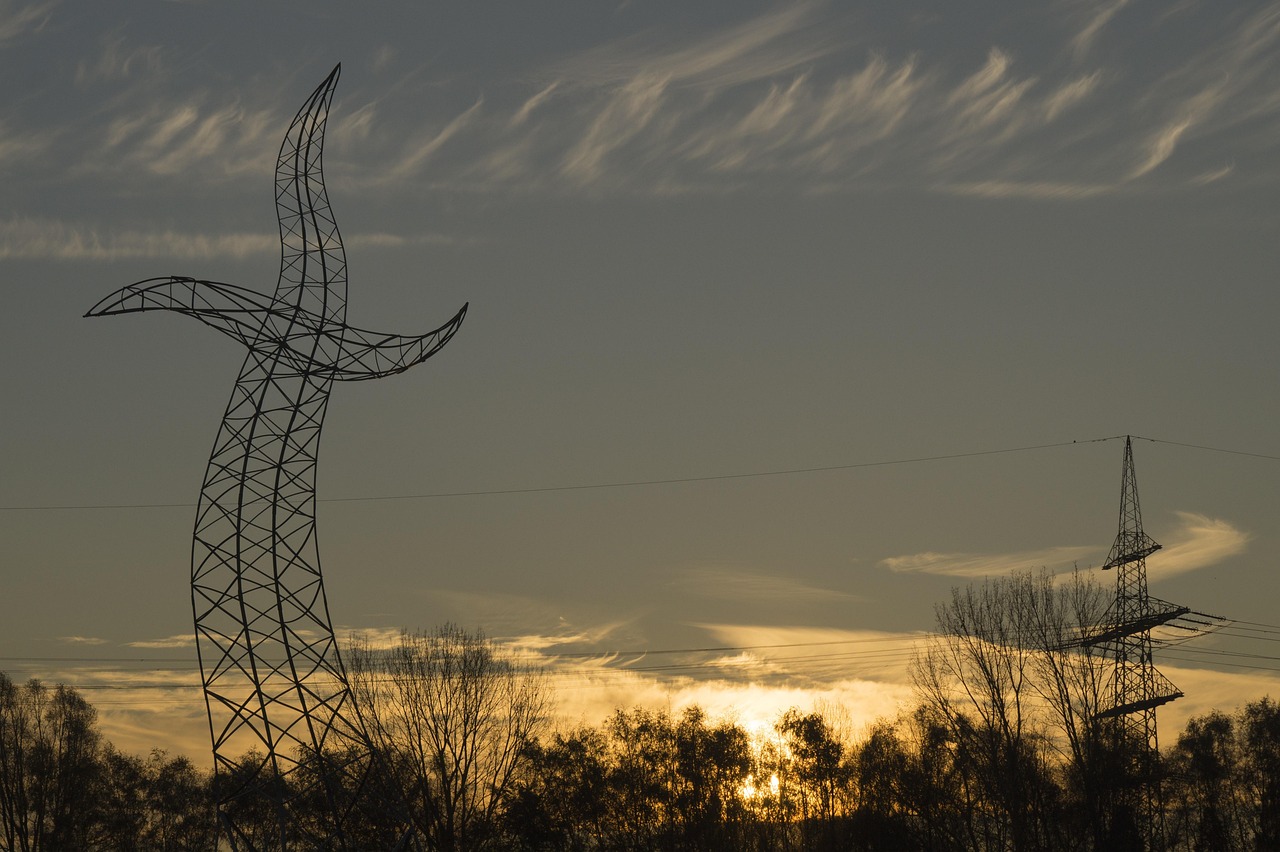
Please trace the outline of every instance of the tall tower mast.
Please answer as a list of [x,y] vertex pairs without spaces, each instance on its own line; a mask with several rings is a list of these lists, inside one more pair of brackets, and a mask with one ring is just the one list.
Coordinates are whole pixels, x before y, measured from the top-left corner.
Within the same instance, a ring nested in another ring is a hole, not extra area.
[[1098,713],[1098,719],[1114,720],[1115,745],[1123,765],[1116,812],[1130,812],[1143,848],[1156,851],[1162,847],[1159,813],[1160,803],[1157,769],[1158,751],[1155,708],[1184,696],[1180,690],[1156,670],[1153,663],[1151,629],[1191,612],[1187,607],[1176,606],[1149,596],[1145,559],[1162,547],[1143,530],[1130,435],[1126,437],[1123,466],[1119,531],[1102,570],[1116,570],[1116,595],[1099,631],[1085,638],[1084,644],[1100,648],[1113,662],[1110,706]]
[[325,190],[322,167],[323,134],[340,70],[336,66],[297,113],[282,143],[276,169],[275,192],[282,251],[280,275],[273,295],[234,285],[177,276],[145,280],[122,288],[97,304],[88,317],[167,309],[189,316],[242,343],[248,350],[220,427],[203,481],[193,538],[191,584],[196,643],[212,741],[221,832],[233,850],[348,849],[355,845],[350,829],[364,801],[379,798],[377,761],[350,689],[335,637],[322,579],[316,533],[316,473],[321,429],[333,382],[369,380],[402,372],[436,354],[456,333],[467,306],[435,331],[409,336],[361,330],[346,323],[347,275],[345,250]]

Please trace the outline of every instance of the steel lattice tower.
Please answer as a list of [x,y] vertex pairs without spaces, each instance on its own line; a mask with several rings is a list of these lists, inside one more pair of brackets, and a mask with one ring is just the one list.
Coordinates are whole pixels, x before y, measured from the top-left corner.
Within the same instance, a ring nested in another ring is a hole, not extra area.
[[[219,429],[203,481],[194,530],[191,578],[195,633],[220,795],[219,819],[233,849],[342,848],[348,845],[343,829],[350,814],[369,795],[378,773],[340,658],[322,582],[317,544],[315,479],[320,432],[334,380],[367,380],[399,373],[435,354],[455,334],[467,306],[441,327],[416,337],[362,331],[346,324],[347,276],[345,253],[324,185],[321,156],[328,113],[341,66],[324,79],[293,119],[280,150],[275,176],[275,193],[282,252],[281,269],[274,297],[229,284],[178,277],[150,279],[129,285],[98,303],[87,317],[166,309],[190,316],[246,345],[248,351]],[[319,824],[294,807],[302,799],[325,815]],[[262,808],[273,809],[269,837],[260,829]]]
[[1121,758],[1120,792],[1116,803],[1132,813],[1146,849],[1162,847],[1159,814],[1160,805],[1157,769],[1158,745],[1155,709],[1184,695],[1153,665],[1151,629],[1188,613],[1189,608],[1176,606],[1149,596],[1145,559],[1162,547],[1144,532],[1133,460],[1131,435],[1126,437],[1123,467],[1119,530],[1103,569],[1116,569],[1116,596],[1098,632],[1086,637],[1083,644],[1099,648],[1113,660],[1110,706],[1098,714],[1098,718],[1114,720],[1115,745]]

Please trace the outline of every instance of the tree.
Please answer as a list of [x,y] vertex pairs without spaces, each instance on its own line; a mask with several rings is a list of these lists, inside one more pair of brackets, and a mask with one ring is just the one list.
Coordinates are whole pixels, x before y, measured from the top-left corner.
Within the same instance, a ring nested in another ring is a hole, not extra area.
[[743,780],[751,769],[751,749],[748,735],[740,726],[724,719],[712,725],[701,708],[695,705],[686,708],[674,729],[676,769],[676,786],[673,803],[683,848],[692,850],[711,849],[739,849],[745,847],[744,836],[749,820],[742,793]]
[[1170,797],[1174,841],[1184,840],[1197,852],[1226,852],[1244,848],[1245,829],[1240,818],[1235,784],[1239,760],[1234,719],[1222,712],[1212,711],[1204,715],[1192,718],[1178,738],[1170,756],[1170,773],[1175,782]]
[[1098,717],[1109,701],[1109,665],[1105,658],[1084,644],[1102,621],[1113,595],[1092,576],[1077,570],[1065,578],[1054,578],[1045,573],[1028,577],[1021,606],[1026,609],[1025,625],[1033,648],[1034,688],[1047,710],[1046,723],[1052,733],[1046,742],[1058,757],[1064,791],[1073,818],[1070,834],[1084,833],[1096,849],[1108,848],[1113,833],[1115,786],[1122,781],[1120,751],[1125,744],[1116,742],[1117,724]]
[[586,725],[569,732],[556,732],[546,743],[535,739],[526,745],[522,777],[504,809],[504,822],[512,847],[530,852],[575,852],[603,848],[610,833],[610,807],[616,800],[608,791],[608,775],[610,768],[609,743],[603,731]]
[[34,679],[19,687],[0,672],[0,837],[6,849],[21,852],[89,848],[93,798],[99,769],[100,736],[96,727],[96,711],[74,689],[61,685],[51,689]]
[[348,653],[350,683],[375,749],[386,760],[391,774],[404,791],[412,822],[430,849],[452,852],[498,848],[499,807],[515,787],[516,775],[525,754],[524,746],[544,725],[548,699],[544,679],[537,671],[516,661],[480,632],[469,633],[451,624],[432,632],[402,632],[397,643],[389,649],[374,648],[365,640],[356,640]]
[[1033,607],[1029,604],[1037,591],[1030,574],[1015,574],[1009,578],[989,579],[981,585],[953,589],[950,601],[935,607],[939,636],[915,660],[912,676],[926,705],[948,722],[956,743],[958,764],[974,794],[972,834],[976,845],[983,848],[1042,849],[1049,845],[1042,796],[1045,786],[1044,740],[1036,729],[1034,697],[1036,638],[1031,626]]
[[93,848],[117,850],[165,850],[169,852],[211,852],[217,848],[216,807],[210,784],[210,775],[196,769],[187,757],[170,757],[162,750],[153,750],[147,759],[122,753],[107,743],[101,758]]
[[797,708],[791,708],[782,715],[774,727],[782,737],[789,757],[781,788],[794,806],[799,829],[801,846],[805,849],[824,849],[834,845],[836,837],[849,827],[842,820],[847,815],[845,806],[853,775],[853,767],[844,760],[844,747],[820,713],[802,714]]
[[1280,704],[1267,697],[1247,705],[1241,713],[1238,725],[1244,754],[1241,770],[1244,789],[1254,809],[1255,836],[1254,847],[1257,851],[1280,849]]

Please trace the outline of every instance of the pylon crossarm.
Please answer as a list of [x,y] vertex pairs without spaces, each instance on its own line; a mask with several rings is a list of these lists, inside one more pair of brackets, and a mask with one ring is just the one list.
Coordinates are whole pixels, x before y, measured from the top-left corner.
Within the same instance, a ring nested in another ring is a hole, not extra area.
[[334,379],[356,381],[378,378],[402,372],[434,355],[453,337],[465,316],[467,309],[465,304],[451,319],[439,328],[418,336],[407,336],[383,334],[347,327],[341,331],[341,351],[332,373]]
[[1101,644],[1121,638],[1138,634],[1164,624],[1190,612],[1188,607],[1174,607],[1169,610],[1154,612],[1142,617],[1120,624],[1112,625],[1100,632],[1082,637],[1078,644],[1086,646]]
[[86,313],[86,317],[108,316],[159,310],[167,310],[191,316],[247,346],[253,346],[260,336],[265,320],[268,316],[284,317],[297,309],[273,304],[272,300],[250,289],[234,285],[179,276],[143,280],[124,287],[107,296]]
[[1104,719],[1122,716],[1154,708],[1184,697],[1184,692],[1177,691],[1172,693],[1148,698],[1138,701],[1130,702],[1101,711],[1095,715],[1095,719]]

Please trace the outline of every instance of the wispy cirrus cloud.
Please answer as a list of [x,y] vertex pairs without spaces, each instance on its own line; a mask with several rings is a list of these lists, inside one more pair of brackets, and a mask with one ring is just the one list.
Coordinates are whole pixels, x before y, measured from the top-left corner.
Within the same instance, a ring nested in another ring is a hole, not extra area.
[[597,46],[552,66],[555,75],[571,85],[590,87],[604,86],[615,90],[643,77],[665,79],[677,86],[720,89],[777,77],[815,61],[839,48],[839,42],[828,32],[811,32],[813,26],[820,23],[820,5],[799,1],[743,21],[729,23],[725,28],[675,41],[666,38],[630,37]]
[[525,101],[510,119],[510,126],[514,128],[521,125],[542,105],[548,100],[559,85],[559,81],[554,81]]
[[1150,579],[1161,580],[1214,565],[1245,550],[1250,539],[1249,534],[1240,530],[1226,520],[1211,518],[1202,514],[1180,511],[1177,514],[1180,526],[1164,545],[1162,550],[1148,558],[1147,568]]
[[1157,168],[1172,156],[1180,139],[1193,127],[1205,121],[1225,96],[1224,86],[1212,86],[1204,90],[1185,103],[1176,117],[1153,132],[1143,146],[1144,158],[1127,176],[1127,180],[1136,180]]
[[1128,4],[1129,0],[1108,0],[1087,10],[1088,19],[1084,25],[1070,41],[1070,46],[1077,59],[1081,59],[1090,51],[1101,32],[1112,19]]
[[121,33],[103,35],[100,50],[96,58],[81,60],[76,66],[75,83],[82,86],[127,78],[134,73],[157,73],[163,70],[164,49],[156,45],[131,45]]
[[442,129],[410,143],[393,166],[381,175],[381,180],[388,182],[399,182],[417,173],[424,163],[472,122],[479,113],[483,104],[483,100],[479,100],[470,107],[454,118]]
[[[1059,546],[1004,554],[947,553],[927,552],[887,558],[879,564],[898,573],[919,573],[974,578],[1005,575],[1015,570],[1046,568],[1055,574],[1081,564],[1100,564],[1107,556],[1103,548],[1082,546]],[[1244,551],[1250,536],[1226,521],[1190,512],[1175,512],[1178,524],[1161,551],[1148,558],[1148,574],[1154,581],[1210,566]]]
[[57,141],[59,134],[56,130],[50,129],[19,131],[0,120],[0,169],[10,170],[22,164],[35,161]]
[[[964,12],[938,8],[927,27],[907,13],[801,2],[678,30],[657,25],[600,41],[567,57],[531,52],[524,66],[468,80],[443,99],[440,80],[411,73],[377,96],[357,74],[344,81],[331,124],[331,180],[397,193],[441,186],[488,192],[536,190],[639,193],[772,191],[826,192],[898,185],[945,193],[1074,202],[1118,192],[1139,193],[1159,186],[1200,187],[1207,181],[1277,170],[1265,156],[1267,123],[1280,115],[1274,80],[1280,72],[1280,2],[1251,0],[1237,16],[1215,15],[1201,4],[1170,15],[1132,15],[1132,4],[1113,1],[1076,3],[1067,14],[1021,13],[1033,33],[992,43],[958,29],[955,40],[928,38]],[[0,132],[0,164],[39,161],[50,175],[67,172],[116,182],[138,176],[181,178],[195,189],[244,177],[268,179],[280,133],[297,105],[297,92],[275,81],[231,91],[206,86],[181,90],[166,84],[168,57],[120,32],[105,36],[77,72],[78,97],[111,110],[85,112],[56,127],[35,121],[36,109],[9,116]],[[382,108],[388,98],[402,98],[413,107]],[[1171,43],[1186,44],[1182,52],[1160,49]]]
[[142,114],[119,118],[109,127],[102,163],[113,162],[118,169],[122,156],[126,163],[157,176],[170,176],[196,171],[210,171],[223,177],[244,174],[268,175],[275,158],[271,157],[281,125],[279,114],[269,109],[249,109],[236,102],[210,106],[201,100],[187,100],[157,106]]
[[688,569],[682,576],[672,581],[672,586],[684,593],[743,603],[769,603],[777,605],[806,605],[837,600],[851,602],[862,600],[858,596],[845,592],[812,585],[791,576],[773,575],[728,568],[707,566]]
[[987,180],[978,182],[941,184],[939,188],[954,194],[993,198],[1018,198],[1060,200],[1076,200],[1117,193],[1119,188],[1110,184],[1078,184],[1057,182],[1002,180]]
[[48,21],[54,9],[60,4],[60,0],[44,0],[44,2],[26,3],[0,3],[0,44],[32,31],[41,29]]
[[1105,555],[1099,548],[1080,546],[1059,546],[1041,549],[1002,554],[950,553],[927,552],[887,558],[881,561],[882,566],[899,573],[922,573],[949,576],[975,578],[1004,575],[1016,570],[1047,568],[1052,571],[1064,570],[1083,561],[1096,560]]
[[74,636],[64,636],[58,637],[58,641],[66,644],[95,646],[107,644],[108,640],[96,637]]
[[1141,107],[1157,117],[1158,125],[1150,128],[1138,146],[1138,161],[1126,177],[1131,180],[1142,178],[1168,162],[1182,144],[1193,138],[1216,138],[1262,119],[1280,114],[1280,97],[1275,94],[1274,79],[1277,73],[1277,57],[1280,53],[1280,3],[1266,2],[1250,16],[1238,18],[1236,27],[1207,42],[1203,49],[1186,57],[1179,66],[1158,79],[1138,101]]
[[194,634],[180,634],[158,639],[144,640],[138,640],[124,643],[127,647],[149,649],[169,649],[193,647],[195,643]]
[[[15,219],[0,222],[0,259],[46,259],[72,261],[85,260],[105,261],[138,258],[164,258],[204,260],[229,257],[239,259],[254,256],[279,254],[280,246],[278,234],[245,232],[201,234],[175,231],[163,228],[153,230],[133,229],[108,230],[93,226],[72,224],[48,219]],[[362,246],[389,248],[417,245],[456,244],[458,240],[448,235],[436,234],[405,235],[376,233],[351,233],[343,239],[347,246],[357,248]]]

